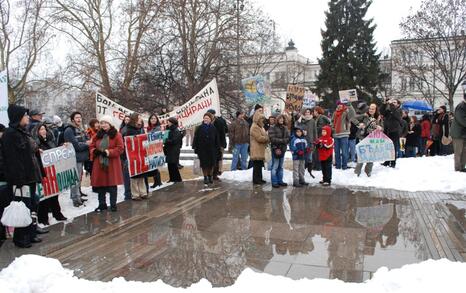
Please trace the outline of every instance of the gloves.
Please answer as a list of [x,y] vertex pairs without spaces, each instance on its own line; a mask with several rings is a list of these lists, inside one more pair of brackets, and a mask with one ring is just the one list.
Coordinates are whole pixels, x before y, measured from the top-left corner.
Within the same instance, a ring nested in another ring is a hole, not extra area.
[[304,151],[302,150],[298,150],[297,152],[298,156],[303,156],[304,155]]
[[308,146],[306,149],[306,153],[308,154],[312,151],[311,150]]
[[98,149],[94,149],[93,154],[95,157],[96,157],[102,154],[102,152]]
[[105,151],[101,151],[101,156],[105,158],[106,157],[108,157],[108,155],[107,151],[103,150]]

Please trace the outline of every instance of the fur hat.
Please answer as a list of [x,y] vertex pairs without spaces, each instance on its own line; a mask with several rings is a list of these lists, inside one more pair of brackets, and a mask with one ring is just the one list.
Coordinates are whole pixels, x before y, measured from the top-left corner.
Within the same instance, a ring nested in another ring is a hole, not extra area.
[[203,116],[203,117],[207,116],[211,119],[212,123],[215,117],[212,113],[208,112],[206,112]]
[[113,124],[113,120],[111,116],[109,115],[106,115],[102,116],[99,120],[99,122],[106,122],[110,124],[111,126],[115,126]]

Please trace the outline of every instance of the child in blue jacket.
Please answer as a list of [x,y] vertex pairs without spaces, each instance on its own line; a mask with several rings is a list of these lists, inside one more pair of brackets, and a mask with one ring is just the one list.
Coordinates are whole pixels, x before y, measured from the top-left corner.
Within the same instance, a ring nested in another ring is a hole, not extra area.
[[310,152],[310,148],[303,134],[304,134],[302,128],[296,127],[293,132],[290,144],[290,149],[292,153],[293,165],[293,187],[302,187],[308,185],[304,179],[305,169],[306,157]]

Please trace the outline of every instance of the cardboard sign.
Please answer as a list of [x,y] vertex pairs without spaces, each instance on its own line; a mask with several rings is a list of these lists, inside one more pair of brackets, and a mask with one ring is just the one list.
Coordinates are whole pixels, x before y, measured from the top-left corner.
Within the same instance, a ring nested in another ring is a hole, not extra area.
[[[180,128],[192,128],[202,123],[204,114],[210,109],[214,109],[220,115],[220,108],[219,95],[216,80],[214,79],[208,84],[192,98],[187,102],[173,111],[165,115],[158,116],[163,130],[166,127],[168,118],[173,117],[177,118]],[[112,116],[115,127],[119,127],[125,116],[135,112],[115,103],[115,102],[99,93],[96,94],[96,116],[98,120],[104,115],[108,115]],[[146,125],[149,116],[145,115],[141,115]]]
[[131,177],[152,171],[163,165],[165,162],[165,158],[163,150],[163,140],[164,132],[151,132],[153,133],[142,134],[134,136],[125,136],[125,146],[128,163],[128,170]]
[[300,112],[303,105],[303,101],[305,92],[305,90],[303,86],[295,85],[288,85],[286,98],[286,102],[285,109],[290,113],[296,112]]
[[76,161],[76,154],[72,144],[66,144],[66,145],[41,152],[41,159],[46,175],[46,177],[42,179],[42,183],[38,184],[37,193],[41,201],[42,200],[55,196],[79,183],[80,179],[78,176]]
[[0,73],[0,123],[7,127],[9,122],[7,111],[9,103],[8,102],[8,86],[7,71],[5,70],[1,72]]
[[247,78],[242,80],[242,90],[245,96],[246,103],[250,105],[259,103],[261,104],[265,103],[271,99],[271,87],[269,83],[265,80],[263,76],[259,75],[253,77]]
[[345,90],[339,91],[339,94],[340,100],[342,103],[346,103],[358,101],[357,92],[357,90],[355,89],[351,89],[349,90]]
[[387,136],[380,130],[375,130],[366,137],[366,138],[356,145],[356,150],[358,159],[358,163],[379,162],[387,161],[391,161],[395,159],[395,152],[394,145],[391,139]]

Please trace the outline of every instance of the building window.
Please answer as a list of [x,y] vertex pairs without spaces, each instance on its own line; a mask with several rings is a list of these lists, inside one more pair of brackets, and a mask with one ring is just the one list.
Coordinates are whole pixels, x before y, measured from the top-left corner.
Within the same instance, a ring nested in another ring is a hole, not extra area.
[[405,77],[401,77],[401,91],[406,91],[406,79]]
[[409,83],[409,90],[412,91],[410,92],[415,91],[415,87],[416,83],[415,78],[410,78]]

